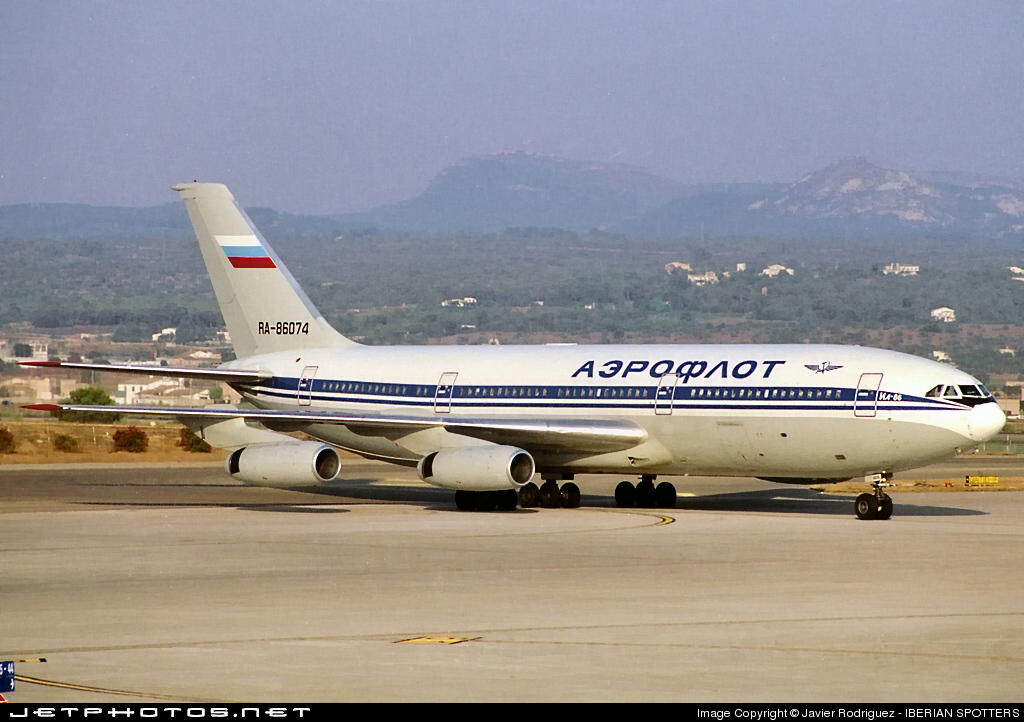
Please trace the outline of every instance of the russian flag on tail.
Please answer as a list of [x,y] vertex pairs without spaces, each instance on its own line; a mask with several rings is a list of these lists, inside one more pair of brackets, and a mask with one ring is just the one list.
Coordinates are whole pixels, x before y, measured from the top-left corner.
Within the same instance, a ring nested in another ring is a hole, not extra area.
[[214,235],[215,239],[225,253],[232,266],[236,268],[264,268],[271,269],[276,268],[276,264],[269,256],[257,237],[253,235],[234,236]]

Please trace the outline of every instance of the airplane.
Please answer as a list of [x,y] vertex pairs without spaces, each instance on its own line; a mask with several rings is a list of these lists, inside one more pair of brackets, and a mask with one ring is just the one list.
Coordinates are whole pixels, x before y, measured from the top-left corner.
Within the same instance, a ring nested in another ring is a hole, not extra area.
[[[616,505],[671,509],[677,500],[675,485],[658,477],[714,476],[751,477],[785,483],[806,484],[866,477],[874,491],[857,496],[853,509],[859,519],[889,519],[894,507],[886,489],[895,473],[947,459],[994,436],[1004,426],[1005,414],[978,379],[947,365],[889,350],[837,345],[583,345],[386,347],[361,345],[332,329],[224,185],[192,182],[173,186],[185,203],[237,357],[213,369],[96,364],[49,361],[23,365],[111,371],[222,381],[234,388],[251,408],[220,406],[202,408],[120,407],[119,413],[180,419],[213,445],[230,450],[225,469],[236,480],[266,486],[325,485],[336,479],[342,466],[338,448],[369,458],[415,468],[423,482],[454,491],[458,509],[484,511],[580,505],[577,474],[617,474],[641,479],[617,484]],[[42,410],[109,411],[109,407],[40,403],[27,407]],[[312,440],[297,440],[286,432],[304,431]]]

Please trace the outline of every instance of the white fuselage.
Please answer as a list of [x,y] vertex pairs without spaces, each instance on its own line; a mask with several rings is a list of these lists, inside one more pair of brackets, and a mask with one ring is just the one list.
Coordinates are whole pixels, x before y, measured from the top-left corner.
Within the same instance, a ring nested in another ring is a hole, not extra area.
[[[275,377],[262,384],[238,386],[245,398],[261,408],[460,418],[558,418],[632,420],[649,435],[642,444],[622,451],[589,453],[552,449],[533,453],[540,472],[733,475],[796,479],[829,479],[903,470],[942,460],[992,437],[1004,424],[1004,415],[990,396],[973,406],[925,393],[940,384],[982,387],[976,379],[949,366],[900,353],[862,347],[797,345],[589,346],[517,346],[354,347],[281,352],[232,361],[227,367],[270,370]],[[337,424],[308,424],[301,427],[314,437],[369,457],[408,464],[437,449],[488,443],[435,428],[363,436]]]

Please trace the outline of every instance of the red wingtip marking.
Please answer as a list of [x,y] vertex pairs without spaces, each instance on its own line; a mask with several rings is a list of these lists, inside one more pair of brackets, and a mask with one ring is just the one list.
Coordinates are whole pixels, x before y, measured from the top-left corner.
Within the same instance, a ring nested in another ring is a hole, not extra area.
[[51,404],[31,404],[29,405],[23,405],[21,408],[32,410],[45,411],[60,411],[62,406]]
[[24,366],[51,367],[60,367],[63,363],[59,361],[34,361],[24,362],[18,361],[19,365]]

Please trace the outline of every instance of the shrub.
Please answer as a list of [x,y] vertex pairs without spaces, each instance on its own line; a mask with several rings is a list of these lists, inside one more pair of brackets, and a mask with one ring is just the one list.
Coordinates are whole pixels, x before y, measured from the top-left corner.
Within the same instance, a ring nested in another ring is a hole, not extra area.
[[113,435],[113,447],[112,451],[125,451],[135,453],[145,452],[148,447],[148,436],[145,431],[135,426],[126,426],[118,429]]
[[77,439],[67,434],[58,434],[53,437],[53,447],[56,451],[68,453],[76,453],[80,452],[79,444]]
[[207,453],[211,452],[212,448],[208,443],[186,427],[182,427],[179,435],[179,439],[176,445],[184,449],[189,452],[203,453]]
[[0,453],[4,453],[9,454],[14,453],[17,444],[16,443],[13,433],[5,427],[0,427]]
[[[100,387],[86,386],[75,389],[67,399],[61,399],[61,403],[84,405],[93,405],[114,406],[114,400]],[[119,414],[102,412],[85,412],[65,411],[60,414],[61,420],[88,423],[116,423],[120,418]]]

